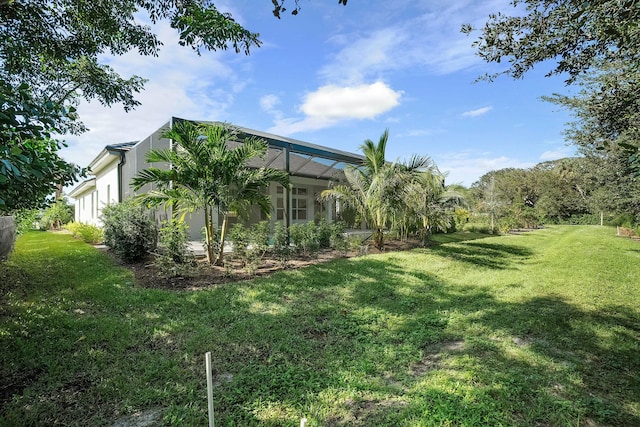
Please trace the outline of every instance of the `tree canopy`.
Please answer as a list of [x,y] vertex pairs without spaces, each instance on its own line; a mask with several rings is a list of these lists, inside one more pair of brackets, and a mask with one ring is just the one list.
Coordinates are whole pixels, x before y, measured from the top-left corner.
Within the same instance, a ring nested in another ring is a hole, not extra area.
[[79,133],[86,131],[74,109],[79,99],[96,100],[108,106],[120,103],[127,111],[139,105],[134,95],[142,90],[145,79],[138,76],[121,76],[107,65],[100,63],[99,56],[105,54],[120,55],[134,50],[143,55],[157,55],[162,43],[149,26],[139,21],[138,14],[145,13],[152,24],[166,19],[179,33],[181,45],[190,46],[199,53],[203,50],[231,49],[248,54],[252,48],[260,46],[258,34],[250,32],[234,21],[230,14],[220,12],[210,0],[189,0],[177,2],[169,0],[128,0],[116,2],[72,0],[29,0],[7,1],[0,1],[0,138],[0,212],[10,212],[15,209],[37,207],[57,186],[69,184],[78,176],[79,168],[64,161],[57,153],[64,143],[51,139],[52,134]]
[[[508,62],[510,66],[500,72],[486,76],[491,78],[501,74],[507,74],[515,78],[520,78],[535,66],[548,60],[556,62],[555,67],[550,70],[549,74],[568,74],[568,83],[572,82],[582,73],[594,67],[601,61],[624,61],[637,67],[640,59],[640,30],[638,26],[640,19],[640,8],[635,0],[606,0],[602,1],[560,0],[512,0],[511,4],[516,8],[522,6],[524,10],[518,10],[518,15],[510,16],[502,13],[492,14],[481,31],[481,36],[473,43],[481,58],[488,62],[503,63]],[[469,34],[475,30],[468,24],[463,26],[462,31]]]

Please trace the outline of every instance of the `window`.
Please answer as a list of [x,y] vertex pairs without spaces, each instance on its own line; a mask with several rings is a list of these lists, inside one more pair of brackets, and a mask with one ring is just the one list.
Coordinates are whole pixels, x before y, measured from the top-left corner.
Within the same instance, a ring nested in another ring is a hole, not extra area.
[[110,185],[111,184],[107,185],[107,199],[106,201],[108,207],[110,204],[111,199],[110,190]]
[[306,188],[293,188],[291,194],[292,220],[307,220],[307,195],[308,193]]
[[285,216],[284,192],[284,188],[281,186],[277,186],[276,191],[276,220],[284,220]]

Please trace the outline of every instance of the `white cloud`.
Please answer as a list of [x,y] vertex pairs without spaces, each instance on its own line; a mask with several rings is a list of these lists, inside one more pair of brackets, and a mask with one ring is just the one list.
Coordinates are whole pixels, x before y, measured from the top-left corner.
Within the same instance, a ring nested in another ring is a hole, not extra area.
[[276,106],[280,104],[280,100],[278,96],[272,94],[268,94],[260,98],[260,105],[263,110],[267,112],[272,112]]
[[[386,11],[390,15],[379,21],[387,23],[384,27],[373,27],[372,31],[336,35],[329,40],[342,48],[320,71],[320,75],[328,82],[346,82],[351,83],[373,78],[380,78],[384,73],[398,70],[420,68],[432,74],[447,74],[482,65],[483,61],[477,55],[472,45],[475,36],[465,36],[460,30],[462,25],[468,23],[481,28],[490,13],[506,10],[511,13],[513,9],[508,0],[498,0],[483,2],[466,0],[451,2],[431,2],[419,4],[411,2],[403,7],[410,8],[415,17],[407,20],[404,14],[394,23],[393,11]],[[403,5],[393,5],[402,10]]]
[[320,74],[328,81],[335,82],[356,83],[366,80],[366,77],[379,71],[394,68],[398,62],[398,57],[395,53],[404,40],[406,36],[401,29],[393,28],[385,28],[354,40],[346,41],[347,45],[337,53],[332,61],[320,70]]
[[299,110],[306,115],[301,119],[289,118],[276,120],[276,125],[269,130],[272,132],[286,135],[298,132],[322,129],[342,121],[352,119],[372,119],[392,109],[398,105],[402,95],[402,91],[395,91],[383,82],[379,81],[370,85],[364,84],[353,86],[343,86],[329,85],[321,87],[314,92],[307,94],[302,105]]
[[463,113],[462,112],[462,116],[467,117],[477,117],[485,114],[492,110],[492,106],[486,106],[488,107],[484,107],[473,110],[467,111]]
[[342,87],[331,85],[321,87],[316,91],[307,95],[304,103],[300,109],[309,117],[322,117],[337,120],[354,118],[359,119],[372,118],[397,106],[402,93],[393,90],[383,82],[379,81],[370,85],[365,84],[348,87]]

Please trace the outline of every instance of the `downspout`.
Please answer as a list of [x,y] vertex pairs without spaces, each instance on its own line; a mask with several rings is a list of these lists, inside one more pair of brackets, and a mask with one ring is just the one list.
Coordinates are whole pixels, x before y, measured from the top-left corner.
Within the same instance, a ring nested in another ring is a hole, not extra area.
[[126,152],[122,151],[120,151],[120,162],[118,163],[117,170],[118,199],[118,203],[122,203],[123,199],[123,191],[122,180],[123,166],[125,165],[126,161]]

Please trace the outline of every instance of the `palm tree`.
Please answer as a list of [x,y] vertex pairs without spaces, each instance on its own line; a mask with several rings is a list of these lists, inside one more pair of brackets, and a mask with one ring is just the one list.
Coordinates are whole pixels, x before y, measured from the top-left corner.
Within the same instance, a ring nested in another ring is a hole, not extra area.
[[365,140],[360,147],[364,155],[365,160],[362,166],[347,166],[344,171],[346,182],[333,184],[332,188],[322,192],[321,197],[325,199],[330,198],[338,200],[342,203],[355,209],[373,230],[374,246],[379,249],[384,248],[384,231],[394,214],[402,204],[401,189],[411,178],[415,173],[429,164],[430,159],[420,156],[414,156],[408,164],[386,162],[385,154],[389,134],[388,129],[382,134],[377,144],[370,140]]
[[186,121],[180,121],[162,135],[173,141],[173,149],[150,150],[146,156],[147,163],[164,163],[169,165],[168,169],[153,167],[143,170],[132,181],[135,191],[148,184],[155,184],[157,189],[149,191],[138,196],[139,201],[150,207],[162,205],[172,207],[175,213],[187,214],[202,210],[205,216],[205,243],[208,261],[213,264],[216,251],[214,223],[214,208],[223,218],[220,228],[216,264],[222,264],[228,217],[230,212],[235,212],[242,218],[247,219],[253,206],[258,206],[262,213],[271,214],[270,196],[264,191],[272,181],[285,186],[289,186],[289,177],[286,172],[270,168],[253,168],[248,165],[253,159],[264,158],[269,147],[263,139],[247,138],[238,144],[238,130],[227,124],[196,124]]
[[424,168],[418,173],[414,174],[413,178],[403,189],[402,193],[405,203],[412,215],[415,215],[419,221],[424,246],[428,243],[431,233],[435,230],[446,231],[451,225],[452,216],[450,212],[452,208],[460,203],[463,198],[461,194],[452,190],[447,189],[444,184],[445,175],[440,172],[434,163]]

